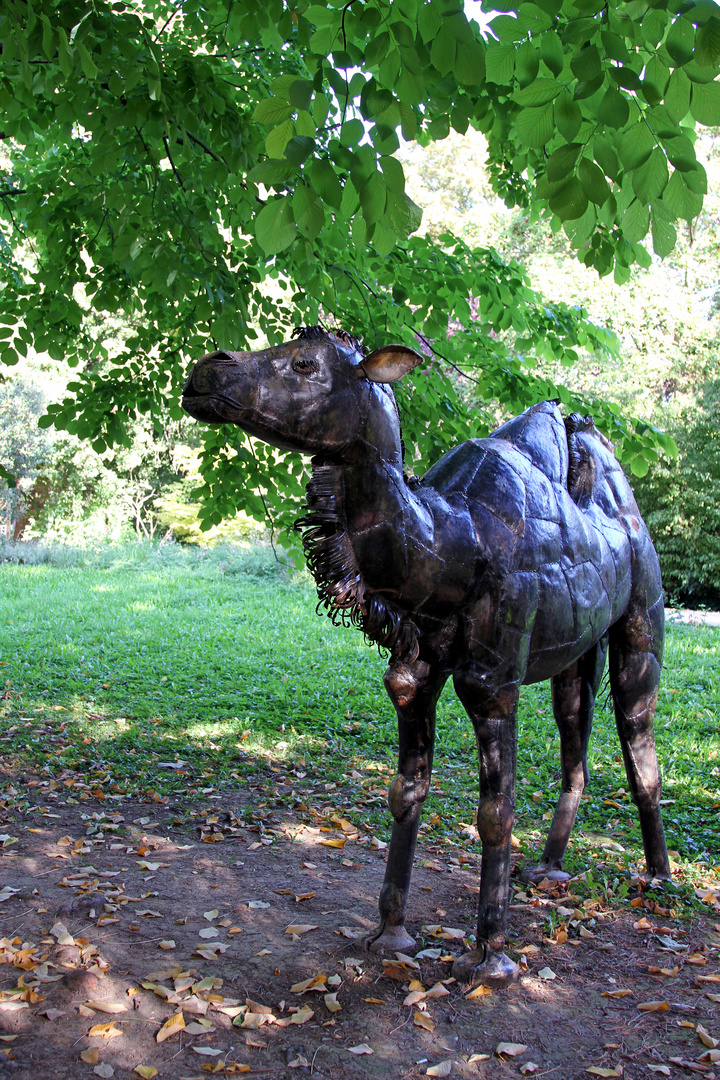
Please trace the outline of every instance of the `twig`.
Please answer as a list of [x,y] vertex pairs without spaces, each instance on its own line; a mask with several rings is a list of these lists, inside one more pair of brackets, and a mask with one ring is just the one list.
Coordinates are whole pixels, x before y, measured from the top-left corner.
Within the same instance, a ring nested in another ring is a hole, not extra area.
[[186,128],[183,129],[189,138],[200,147],[215,160],[224,165],[226,169],[230,172],[230,168],[225,160],[209,147],[200,139],[194,135]]
[[171,167],[180,187],[184,192],[185,188],[184,183],[176,167],[172,157],[167,136],[163,134],[163,140]]

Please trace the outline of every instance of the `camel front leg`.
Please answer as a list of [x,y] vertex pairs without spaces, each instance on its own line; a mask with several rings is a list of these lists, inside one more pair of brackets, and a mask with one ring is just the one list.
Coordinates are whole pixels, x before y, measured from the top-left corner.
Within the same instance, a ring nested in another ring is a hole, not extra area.
[[379,900],[380,924],[377,930],[366,939],[366,947],[375,952],[405,950],[416,944],[405,928],[405,913],[422,805],[429,793],[435,734],[436,704],[447,676],[436,673],[428,663],[419,660],[410,665],[397,664],[389,668],[385,675],[385,686],[397,712],[399,735],[398,773],[389,788],[388,801],[394,820],[384,881]]
[[511,684],[494,693],[480,687],[477,681],[465,676],[455,676],[455,688],[473,723],[478,746],[480,799],[478,809],[477,827],[482,843],[482,855],[476,948],[455,960],[452,975],[462,983],[504,986],[518,978],[520,969],[504,952],[508,907],[511,836],[514,819],[516,773],[518,685]]

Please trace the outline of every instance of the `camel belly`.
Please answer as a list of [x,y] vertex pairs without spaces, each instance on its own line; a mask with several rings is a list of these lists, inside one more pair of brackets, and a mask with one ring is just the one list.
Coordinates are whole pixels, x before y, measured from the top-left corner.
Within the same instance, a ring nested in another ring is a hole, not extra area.
[[535,612],[529,632],[526,667],[523,680],[527,683],[542,681],[563,670],[601,638],[628,606],[631,584],[631,550],[627,533],[618,521],[596,513],[589,515],[580,510],[568,499],[562,510],[561,523],[554,528],[534,529],[532,522],[528,523],[516,549],[515,572],[524,576],[531,573],[535,583],[532,593]]
[[510,525],[514,538],[512,546],[498,544],[495,558],[486,564],[477,598],[464,610],[464,640],[476,669],[485,671],[489,680],[501,686],[513,682],[531,683],[544,680],[568,667],[607,632],[628,606],[631,583],[631,551],[628,535],[620,522],[594,510],[590,514],[579,509],[566,493],[549,483],[535,490],[536,504],[542,504],[543,513],[527,514]]

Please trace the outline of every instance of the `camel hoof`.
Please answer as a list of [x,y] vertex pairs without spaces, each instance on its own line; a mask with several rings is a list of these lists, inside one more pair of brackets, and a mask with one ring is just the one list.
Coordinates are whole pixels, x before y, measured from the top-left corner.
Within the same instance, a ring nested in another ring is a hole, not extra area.
[[388,954],[399,951],[404,952],[414,948],[416,944],[415,939],[411,937],[403,925],[381,927],[365,939],[364,946],[369,952]]
[[460,983],[472,986],[485,985],[498,988],[505,987],[518,980],[520,973],[518,965],[502,952],[496,952],[487,948],[473,950],[459,957],[454,963],[452,969],[452,974]]
[[527,868],[522,871],[520,875],[520,880],[525,883],[536,884],[545,879],[556,882],[563,883],[571,880],[571,875],[561,869],[551,868],[547,868],[540,866],[533,868]]

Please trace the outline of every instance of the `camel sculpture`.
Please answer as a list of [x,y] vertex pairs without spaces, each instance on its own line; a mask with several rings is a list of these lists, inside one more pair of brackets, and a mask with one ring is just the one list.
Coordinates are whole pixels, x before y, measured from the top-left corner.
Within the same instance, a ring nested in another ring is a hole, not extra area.
[[367,355],[359,341],[345,332],[313,327],[297,331],[293,341],[257,352],[219,352],[201,359],[191,372],[182,401],[187,413],[209,424],[231,423],[278,448],[312,453],[312,477],[307,488],[307,512],[298,523],[321,602],[334,620],[350,621],[391,654],[384,682],[399,719],[399,764],[387,798],[394,822],[379,907],[381,924],[366,944],[373,950],[407,950],[415,943],[403,924],[421,809],[430,787],[437,700],[449,676],[475,730],[479,754],[479,805],[476,819],[482,850],[476,947],[455,960],[453,975],[464,983],[504,985],[518,976],[518,968],[504,952],[515,797],[519,686],[551,678],[553,708],[561,739],[562,788],[539,866],[528,872],[530,879],[565,878],[562,860],[587,777],[587,754],[594,702],[608,654],[611,693],[631,794],[638,808],[648,875],[668,879],[670,870],[659,806],[661,786],[652,727],[665,638],[663,598],[657,557],[628,483],[608,444],[589,420],[574,414],[564,422],[555,403],[542,401],[485,438],[468,440],[450,451],[420,480],[405,480],[400,422],[391,386],[424,358],[402,345],[388,345]]

